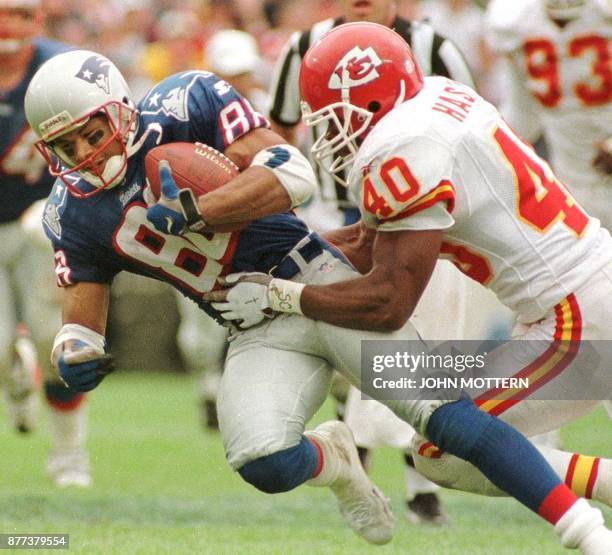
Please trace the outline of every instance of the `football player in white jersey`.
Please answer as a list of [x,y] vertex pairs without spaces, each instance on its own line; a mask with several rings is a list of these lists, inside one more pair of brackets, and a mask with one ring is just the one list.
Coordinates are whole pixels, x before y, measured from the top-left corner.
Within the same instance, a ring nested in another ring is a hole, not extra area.
[[[494,0],[487,6],[487,39],[491,48],[504,57],[507,80],[506,95],[501,110],[512,127],[528,141],[533,142],[543,135],[549,150],[550,161],[556,173],[590,214],[597,217],[606,228],[612,229],[612,103],[612,61],[610,49],[612,34],[612,2],[608,0],[521,0],[517,4]],[[612,417],[612,402],[606,402],[606,408]]]
[[[394,29],[411,47],[424,72],[428,74],[444,75],[474,87],[474,82],[469,66],[461,52],[453,42],[440,34],[427,21],[411,20],[399,15],[399,3],[395,0],[378,0],[363,2],[345,0],[338,2],[339,17],[326,19],[316,23],[309,29],[293,33],[277,61],[271,92],[272,101],[269,116],[274,129],[305,151],[318,137],[320,129],[313,128],[299,140],[300,118],[299,65],[306,51],[331,29],[350,21],[369,21],[382,24]],[[347,196],[346,189],[336,184],[330,175],[315,168],[319,188],[312,201],[297,208],[297,212],[315,231],[324,231],[356,222],[360,217],[358,208]],[[352,424],[353,433],[359,436],[363,430],[362,422],[370,422],[370,430],[385,430],[398,429],[402,431],[401,437],[390,441],[393,446],[403,445],[407,437],[404,425],[395,426],[397,419],[388,411],[374,401],[362,400],[355,388],[351,391],[346,380],[336,372],[332,386],[332,394],[336,401],[336,414]],[[439,501],[433,493],[437,489],[435,485],[422,479],[413,469],[408,458],[405,470],[407,491],[405,516],[412,522],[439,522],[445,520]],[[355,437],[364,463],[367,467],[372,454],[365,448],[386,445],[391,434],[385,433],[385,439],[372,436]],[[466,281],[451,268],[439,267],[440,281],[445,281],[450,273],[455,295],[465,297],[468,293]],[[383,422],[384,415],[388,415],[389,422]],[[345,407],[348,396],[352,401]]]
[[[476,400],[482,411],[499,416],[528,435],[548,431],[595,406],[596,401],[566,401],[561,412],[556,401],[523,401],[536,392],[543,394],[561,383],[584,388],[594,370],[585,340],[609,339],[609,322],[612,315],[612,240],[608,231],[586,213],[529,145],[516,136],[493,106],[468,87],[442,77],[423,77],[407,45],[390,29],[371,23],[349,23],[330,32],[306,53],[299,76],[306,125],[328,124],[327,132],[312,146],[315,157],[330,160],[329,171],[349,170],[348,184],[361,209],[362,222],[329,235],[362,273],[361,277],[325,285],[308,285],[259,274],[242,276],[232,291],[231,303],[212,305],[221,310],[231,310],[226,319],[244,320],[252,311],[241,314],[241,301],[252,306],[256,291],[266,310],[299,314],[340,327],[379,331],[400,330],[412,313],[439,257],[451,259],[462,271],[491,290],[518,315],[516,335],[525,341],[511,342],[491,356],[503,367],[530,379],[529,389],[503,388],[487,391]],[[612,534],[604,525],[602,515],[583,499],[577,500],[559,485],[539,483],[522,501],[553,525],[564,546],[597,555],[611,552]],[[610,461],[601,461],[588,478],[593,495],[597,481],[599,498],[611,504],[612,492],[603,475],[610,474]],[[510,437],[497,436],[514,458],[519,456],[530,469],[525,449],[513,446]],[[436,434],[430,434],[431,443],[421,445],[420,455],[435,450]],[[449,485],[462,479],[460,475],[449,473],[438,480]],[[588,376],[584,384],[576,385],[574,375],[582,370]],[[609,374],[605,374],[601,395],[609,395]],[[427,461],[444,458],[439,452],[438,459],[421,458],[420,468],[427,473]],[[576,462],[568,452],[563,462],[568,468]],[[223,299],[223,294],[212,293],[206,298]]]
[[600,219],[605,227],[612,230],[612,165],[604,163],[612,156],[612,81],[611,41],[612,37],[612,3],[607,0],[519,0],[512,2],[493,0],[487,8],[487,38],[491,48],[503,56],[508,83],[501,111],[508,122],[521,136],[532,143],[542,134],[547,144],[551,164],[557,175],[590,214]]

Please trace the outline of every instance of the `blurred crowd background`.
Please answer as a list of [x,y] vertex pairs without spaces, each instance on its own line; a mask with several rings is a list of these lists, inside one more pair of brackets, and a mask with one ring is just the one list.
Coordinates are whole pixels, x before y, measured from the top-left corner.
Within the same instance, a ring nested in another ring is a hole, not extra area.
[[[248,95],[255,107],[266,114],[267,91],[273,78],[275,64],[285,44],[293,32],[307,29],[315,22],[340,15],[340,4],[334,0],[43,0],[46,17],[46,36],[80,47],[99,51],[115,62],[128,81],[136,98],[140,98],[148,88],[166,76],[187,69],[206,69],[226,77],[242,74],[247,70],[252,83],[262,93],[258,102]],[[108,330],[109,342],[121,368],[184,371],[189,365],[182,358],[176,339],[181,317],[175,296],[166,285],[123,273],[114,284]],[[504,85],[494,55],[485,47],[483,18],[486,0],[398,0],[399,15],[413,20],[428,19],[438,33],[452,39],[462,51],[474,75],[480,93],[494,103],[498,103]],[[247,32],[249,40],[243,35],[229,34],[210,40],[220,31],[232,29]]]
[[[257,77],[264,88],[269,86],[274,64],[284,44],[294,31],[306,29],[319,20],[339,15],[340,11],[336,0],[44,0],[48,36],[66,42],[100,51],[113,60],[124,73],[137,96],[162,78],[177,71],[194,68],[215,70],[215,63],[206,48],[211,37],[219,30],[234,29],[245,31],[255,39],[260,55]],[[482,17],[486,0],[398,0],[399,14],[410,19],[429,19],[438,32],[451,38],[460,47],[476,75],[483,78],[491,66],[491,55],[484,49]],[[481,78],[481,82],[487,90],[490,86]]]

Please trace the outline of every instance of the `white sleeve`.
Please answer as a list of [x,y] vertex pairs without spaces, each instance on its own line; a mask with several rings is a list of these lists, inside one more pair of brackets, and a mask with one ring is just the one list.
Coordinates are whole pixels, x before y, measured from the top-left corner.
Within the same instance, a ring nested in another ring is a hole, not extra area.
[[316,190],[316,178],[311,164],[295,146],[285,143],[266,148],[258,152],[253,159],[251,166],[263,166],[273,173],[280,183],[285,189],[291,200],[291,208],[298,206],[310,199]]
[[595,0],[595,3],[606,18],[612,18],[612,0]]

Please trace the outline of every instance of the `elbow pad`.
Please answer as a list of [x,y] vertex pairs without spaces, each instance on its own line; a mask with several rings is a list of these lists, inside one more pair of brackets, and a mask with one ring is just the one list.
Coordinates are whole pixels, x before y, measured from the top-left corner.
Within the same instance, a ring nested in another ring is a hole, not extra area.
[[280,144],[258,151],[253,160],[251,166],[262,166],[273,172],[275,176],[288,193],[291,201],[291,209],[305,202],[314,194],[316,179],[311,165],[304,155],[295,147],[289,144]]

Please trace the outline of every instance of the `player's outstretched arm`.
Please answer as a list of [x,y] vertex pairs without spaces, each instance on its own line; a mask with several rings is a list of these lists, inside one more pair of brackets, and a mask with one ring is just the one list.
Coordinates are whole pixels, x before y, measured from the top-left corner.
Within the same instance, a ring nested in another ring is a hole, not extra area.
[[222,317],[235,323],[244,328],[257,323],[271,312],[283,312],[296,313],[343,327],[376,331],[391,331],[402,327],[411,315],[432,273],[440,249],[442,232],[438,230],[410,231],[377,232],[372,249],[372,268],[367,274],[352,280],[325,285],[309,285],[275,278],[261,273],[233,274],[227,277],[227,285],[232,285],[231,289],[215,291],[204,295],[204,300],[211,301]]
[[[303,288],[299,300],[302,313],[311,318],[344,327],[377,331],[391,331],[402,327],[411,315],[430,278],[440,250],[442,232],[438,230],[410,231],[377,232],[372,249],[372,268],[368,273],[357,279],[325,285],[308,285]],[[276,308],[272,302],[272,308]]]
[[370,271],[372,267],[372,247],[376,234],[375,230],[369,228],[361,221],[338,229],[328,231],[321,234],[324,239],[338,248],[344,254],[360,273],[364,274]]
[[54,341],[51,358],[60,378],[67,387],[80,392],[88,391],[97,387],[104,377],[114,369],[111,355],[107,354],[104,334],[108,311],[110,288],[107,284],[82,282],[66,287],[63,291],[63,324]]

